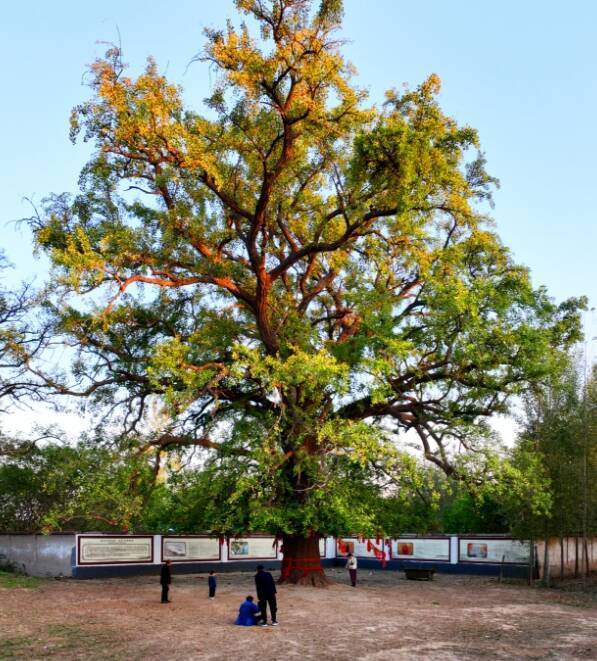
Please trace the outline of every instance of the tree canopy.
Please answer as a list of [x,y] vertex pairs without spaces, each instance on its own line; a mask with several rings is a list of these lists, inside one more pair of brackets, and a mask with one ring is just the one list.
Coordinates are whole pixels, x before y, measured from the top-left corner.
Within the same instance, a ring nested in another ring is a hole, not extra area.
[[43,377],[61,392],[95,397],[98,402],[123,409],[126,430],[141,429],[147,404],[158,397],[169,423],[145,440],[158,454],[167,449],[207,449],[223,485],[226,506],[247,529],[263,529],[301,537],[322,533],[371,532],[373,516],[359,486],[403,465],[394,441],[406,431],[418,438],[424,456],[450,475],[459,473],[452,449],[474,450],[484,419],[505,409],[509,398],[551,371],[554,352],[579,338],[578,300],[555,305],[543,290],[533,288],[526,268],[516,264],[494,230],[488,213],[495,179],[487,173],[477,131],[443,114],[438,102],[440,79],[434,74],[416,88],[402,92],[389,90],[382,106],[368,104],[365,92],[357,87],[337,36],[342,10],[340,1],[324,0],[317,8],[306,0],[236,0],[248,23],[207,32],[207,44],[198,58],[217,74],[203,114],[184,106],[181,90],[166,79],[151,59],[140,76],[129,76],[118,47],[91,66],[91,98],[73,111],[70,134],[95,144],[94,155],[81,173],[79,193],[51,196],[31,221],[38,247],[49,255],[55,268],[47,312],[78,353],[71,374]]

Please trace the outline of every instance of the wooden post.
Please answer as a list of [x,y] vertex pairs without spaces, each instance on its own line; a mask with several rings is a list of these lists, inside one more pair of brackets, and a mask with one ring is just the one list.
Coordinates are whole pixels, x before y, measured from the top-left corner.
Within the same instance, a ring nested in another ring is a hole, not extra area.
[[543,570],[543,582],[546,587],[550,587],[550,572],[549,549],[549,539],[547,536],[544,541],[545,547],[544,547]]

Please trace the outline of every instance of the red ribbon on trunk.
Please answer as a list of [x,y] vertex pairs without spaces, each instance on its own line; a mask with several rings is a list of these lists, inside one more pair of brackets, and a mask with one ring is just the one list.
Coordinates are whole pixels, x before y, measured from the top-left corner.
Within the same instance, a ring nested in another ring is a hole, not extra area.
[[300,578],[310,573],[323,573],[323,569],[321,565],[319,556],[315,557],[284,558],[281,570],[281,578],[284,579],[288,578],[293,572],[300,572]]

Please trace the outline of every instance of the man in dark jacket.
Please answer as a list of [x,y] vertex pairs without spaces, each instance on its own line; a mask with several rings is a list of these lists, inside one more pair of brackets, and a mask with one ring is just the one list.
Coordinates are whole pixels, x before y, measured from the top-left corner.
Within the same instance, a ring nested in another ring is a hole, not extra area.
[[160,581],[162,589],[161,599],[161,603],[169,603],[168,594],[169,590],[169,586],[171,582],[171,560],[166,560],[161,569],[161,574]]
[[277,626],[278,624],[276,617],[277,613],[276,588],[274,580],[271,573],[264,571],[263,565],[258,565],[255,577],[255,582],[258,600],[259,609],[261,614],[261,620],[260,624],[263,626],[267,624],[267,605],[269,605],[272,626]]

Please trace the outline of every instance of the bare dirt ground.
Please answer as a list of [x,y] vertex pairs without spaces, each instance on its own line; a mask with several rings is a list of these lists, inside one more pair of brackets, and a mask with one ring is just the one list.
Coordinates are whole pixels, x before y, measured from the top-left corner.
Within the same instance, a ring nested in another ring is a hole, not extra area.
[[529,588],[521,584],[498,584],[494,578],[438,575],[433,582],[406,581],[400,572],[360,571],[358,588],[348,586],[343,569],[327,571],[336,582],[327,589],[281,586],[278,593],[280,627],[235,627],[233,623],[239,604],[247,594],[254,593],[252,573],[219,574],[217,598],[211,602],[207,597],[206,575],[174,575],[171,592],[172,604],[160,605],[158,577],[86,580],[43,580],[31,587],[0,587],[0,658],[119,659],[218,659],[253,658],[272,660],[312,659],[341,661],[361,659],[369,661],[434,659],[597,659],[597,602],[595,595]]

